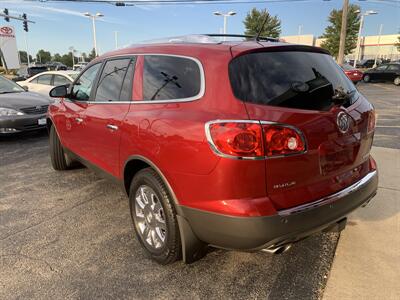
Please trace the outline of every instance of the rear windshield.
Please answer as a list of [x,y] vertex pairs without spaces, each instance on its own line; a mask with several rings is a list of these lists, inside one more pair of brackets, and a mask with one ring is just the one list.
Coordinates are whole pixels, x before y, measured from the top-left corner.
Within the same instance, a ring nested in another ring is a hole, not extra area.
[[336,103],[347,106],[356,101],[357,93],[354,86],[330,55],[311,52],[287,51],[281,52],[266,52],[252,53],[240,56],[232,60],[229,65],[229,75],[234,95],[239,99],[251,103],[293,108],[316,110],[329,110]]

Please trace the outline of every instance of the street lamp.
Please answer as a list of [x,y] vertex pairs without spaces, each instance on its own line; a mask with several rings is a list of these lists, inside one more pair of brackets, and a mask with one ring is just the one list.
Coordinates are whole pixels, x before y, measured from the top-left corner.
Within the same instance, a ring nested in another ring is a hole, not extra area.
[[85,15],[83,16],[89,17],[92,21],[93,39],[94,47],[95,51],[95,55],[98,56],[97,42],[96,37],[96,32],[95,19],[98,18],[105,16],[101,13],[99,13],[99,12],[94,15],[90,14],[91,13],[87,12],[83,14]]
[[[223,33],[225,35],[227,31],[227,17],[228,17],[236,15],[236,12],[232,11],[230,11],[227,13],[225,13],[225,14],[218,11],[217,11],[213,13],[216,16],[222,16],[224,18],[224,22]],[[224,39],[225,41],[225,36]]]
[[[362,30],[365,16],[373,15],[377,14],[377,12],[372,10],[369,10],[361,14],[359,30],[357,44],[356,53],[353,65],[353,67],[356,67],[357,60],[358,60],[360,55],[361,39]],[[361,13],[361,11],[359,10],[355,12]]]
[[74,58],[74,54],[76,51],[72,45],[71,47],[69,47],[70,52],[71,50],[72,58],[72,67],[73,67],[75,63]]

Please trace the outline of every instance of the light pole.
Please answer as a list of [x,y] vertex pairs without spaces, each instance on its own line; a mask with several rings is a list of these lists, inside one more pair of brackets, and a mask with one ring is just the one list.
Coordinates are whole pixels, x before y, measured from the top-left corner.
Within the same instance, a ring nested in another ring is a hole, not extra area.
[[115,45],[115,49],[118,49],[118,31],[114,31]]
[[[225,35],[227,31],[227,17],[233,16],[236,15],[236,12],[232,11],[230,11],[227,13],[225,13],[225,14],[218,11],[217,11],[213,13],[216,16],[222,16],[224,19],[223,34]],[[226,37],[224,37],[224,40],[226,40]]]
[[72,58],[72,67],[74,67],[75,63],[74,58],[74,54],[76,50],[75,51],[74,47],[70,46],[72,47],[69,47],[70,52],[71,50]]
[[[373,15],[377,14],[377,12],[372,10],[370,10],[363,13],[361,15],[360,20],[360,24],[359,28],[357,44],[356,53],[353,65],[353,67],[356,67],[357,60],[359,59],[360,54],[361,42],[361,38],[362,30],[364,23],[364,17],[369,15]],[[358,11],[359,13],[362,11]]]
[[89,17],[92,21],[93,38],[93,42],[95,51],[95,55],[98,56],[97,42],[96,37],[96,30],[95,19],[98,18],[105,16],[101,13],[99,13],[99,12],[94,15],[93,15],[88,12],[87,12],[83,15]]
[[377,65],[377,61],[378,57],[380,54],[380,42],[383,29],[383,24],[380,24],[379,30],[378,43],[378,49],[376,53],[373,67],[375,68]]

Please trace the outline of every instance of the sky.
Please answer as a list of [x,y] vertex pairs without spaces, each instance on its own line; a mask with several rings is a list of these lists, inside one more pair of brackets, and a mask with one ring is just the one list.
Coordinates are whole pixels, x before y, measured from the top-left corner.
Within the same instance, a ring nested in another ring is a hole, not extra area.
[[[164,37],[203,33],[219,33],[223,25],[223,18],[212,15],[214,11],[228,12],[235,11],[236,15],[228,18],[227,33],[243,34],[244,30],[243,20],[249,10],[255,7],[259,9],[266,8],[270,14],[279,16],[282,23],[282,36],[298,34],[299,26],[302,25],[302,34],[313,34],[320,37],[328,23],[328,17],[331,9],[341,9],[342,0],[325,1],[321,0],[310,0],[291,2],[283,2],[256,4],[205,4],[140,6],[118,7],[105,3],[48,2],[16,0],[0,0],[0,9],[8,8],[10,15],[20,15],[25,12],[29,19],[37,23],[29,25],[27,37],[29,52],[33,57],[39,49],[44,49],[54,53],[64,54],[72,46],[80,52],[89,52],[93,47],[92,22],[82,14],[86,12],[94,13],[101,12],[105,16],[96,21],[97,43],[100,54],[115,49],[114,31],[118,32],[118,46],[125,46],[136,42]],[[355,0],[349,2],[361,6],[362,11],[375,10],[379,14],[366,17],[363,31],[363,35],[378,35],[379,27],[383,23],[383,34],[395,34],[400,32],[400,0],[390,0],[383,2],[376,0],[361,1]],[[19,50],[25,50],[25,42],[22,22],[12,20],[9,24],[0,18],[0,25],[13,25],[16,31],[17,43]]]

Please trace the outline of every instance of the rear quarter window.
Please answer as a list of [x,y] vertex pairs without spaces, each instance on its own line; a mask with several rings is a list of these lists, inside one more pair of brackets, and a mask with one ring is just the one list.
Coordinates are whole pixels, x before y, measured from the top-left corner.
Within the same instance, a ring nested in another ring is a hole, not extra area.
[[193,99],[201,94],[201,71],[197,62],[190,58],[174,56],[160,55],[146,55],[144,58],[143,81],[143,100],[149,101],[172,100]]

